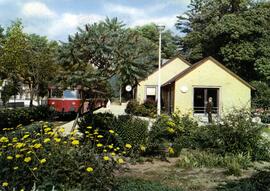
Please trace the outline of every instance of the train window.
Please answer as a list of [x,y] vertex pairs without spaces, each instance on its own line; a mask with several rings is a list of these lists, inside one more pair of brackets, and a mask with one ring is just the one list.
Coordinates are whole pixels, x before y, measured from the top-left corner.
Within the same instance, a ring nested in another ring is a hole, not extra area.
[[79,98],[79,96],[78,91],[74,90],[75,91],[69,90],[65,90],[63,93],[64,98]]

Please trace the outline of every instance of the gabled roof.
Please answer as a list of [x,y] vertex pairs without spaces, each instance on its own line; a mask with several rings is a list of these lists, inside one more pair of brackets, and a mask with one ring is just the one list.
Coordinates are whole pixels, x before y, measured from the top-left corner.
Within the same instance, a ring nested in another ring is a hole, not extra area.
[[163,84],[162,86],[165,86],[170,84],[178,80],[194,70],[199,67],[203,64],[207,62],[206,61],[210,60],[217,65],[234,77],[244,84],[245,85],[250,88],[254,90],[256,89],[247,82],[241,78],[233,72],[227,68],[225,66],[215,59],[213,57],[209,56],[194,64],[171,79]]
[[[178,54],[176,55],[170,59],[165,62],[165,63],[161,65],[161,69],[162,68],[167,65],[174,61],[174,60],[178,58],[179,59],[189,66],[191,66],[191,64],[186,60],[185,59],[181,54]],[[158,68],[156,69],[149,75],[144,79],[139,81],[142,81],[149,77],[151,75],[158,71]]]

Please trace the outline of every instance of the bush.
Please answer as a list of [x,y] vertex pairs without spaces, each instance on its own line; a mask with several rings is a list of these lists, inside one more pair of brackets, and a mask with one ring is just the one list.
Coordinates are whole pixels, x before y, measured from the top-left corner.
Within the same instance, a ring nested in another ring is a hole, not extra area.
[[[119,164],[123,162],[121,149],[117,149],[118,155],[103,151],[109,147],[108,145],[100,145],[99,136],[103,135],[100,133],[94,135],[90,134],[87,136],[88,141],[85,140],[84,144],[75,136],[75,132],[71,132],[71,137],[62,137],[60,136],[64,129],[59,129],[59,131],[54,131],[49,123],[40,123],[35,125],[35,129],[30,133],[24,126],[19,126],[17,131],[9,131],[4,133],[7,135],[0,138],[1,149],[0,147],[0,166],[2,167],[0,175],[1,184],[0,188],[6,190],[22,190],[30,190],[35,183],[39,190],[52,190],[53,186],[57,190],[68,190],[72,189],[85,190],[110,190],[114,181],[113,171]],[[113,145],[112,150],[116,149]]]
[[[96,131],[104,133],[105,139],[103,140],[109,141],[108,144],[113,144],[117,146],[123,147],[127,144],[131,145],[131,149],[126,154],[130,156],[135,157],[141,152],[141,147],[146,144],[147,139],[148,135],[148,122],[145,121],[138,118],[134,118],[129,115],[124,115],[116,117],[112,114],[108,113],[98,113],[96,114],[84,116],[79,123],[80,128],[79,129],[84,135],[85,138],[88,133],[93,133]],[[114,138],[106,139],[110,135],[109,131],[116,133],[116,135]]]
[[132,116],[126,115],[122,116],[119,116],[117,122],[117,123],[114,128],[114,129],[118,135],[117,138],[116,136],[119,145],[123,147],[126,144],[131,144],[132,146],[132,153],[133,157],[144,151],[144,148],[147,143],[148,135],[148,122],[140,119],[138,118],[132,118]]
[[29,124],[33,121],[45,120],[49,118],[51,114],[51,112],[47,106],[37,106],[39,107],[27,108],[7,109],[0,110],[0,130],[2,130],[4,128],[10,128],[15,127],[20,124],[24,125],[28,125]]
[[237,155],[229,155],[229,154],[224,156],[207,151],[195,150],[187,150],[186,152],[182,153],[182,155],[181,159],[177,162],[176,166],[182,168],[195,168],[193,167],[200,168],[205,167],[209,168],[218,167],[222,167],[227,169],[226,174],[239,176],[241,173],[241,169],[247,169],[247,168],[252,166],[252,164],[250,156],[246,155],[239,154]]
[[183,190],[179,188],[172,188],[165,186],[160,183],[156,182],[153,182],[141,180],[135,180],[126,179],[119,181],[113,190],[114,191],[179,191]]
[[258,81],[253,81],[251,84],[256,88],[256,92],[255,90],[253,97],[252,95],[252,106],[256,108],[262,108],[266,109],[270,108],[270,88],[268,84],[264,82]]
[[127,105],[125,112],[128,114],[139,116],[150,117],[154,117],[156,114],[156,102],[150,100],[146,100],[145,103],[140,105],[136,100],[131,100]]

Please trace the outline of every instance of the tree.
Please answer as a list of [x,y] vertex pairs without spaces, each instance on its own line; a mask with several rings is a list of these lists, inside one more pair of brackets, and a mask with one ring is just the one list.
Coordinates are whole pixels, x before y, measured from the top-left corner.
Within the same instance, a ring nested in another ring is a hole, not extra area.
[[116,18],[111,19],[107,18],[106,20],[98,23],[88,24],[83,28],[79,28],[79,31],[73,36],[69,36],[69,43],[62,43],[60,54],[60,63],[68,74],[70,80],[65,80],[71,84],[73,83],[82,85],[90,89],[94,82],[99,81],[97,82],[105,81],[116,75],[118,76],[122,84],[129,83],[133,85],[137,84],[140,79],[146,76],[146,75],[153,66],[156,58],[153,44],[147,39],[141,36],[135,31],[124,28],[125,25]]
[[[169,30],[164,30],[166,31],[162,32],[162,58],[167,59],[169,59],[174,56],[178,53],[178,49],[177,40],[179,37],[173,34],[173,32]],[[158,51],[159,41],[159,32],[156,25],[152,23],[153,24],[149,24],[135,28],[136,32],[137,30],[141,36],[145,38],[150,40],[155,46],[155,50]]]
[[228,67],[245,79],[250,81],[261,78],[269,80],[269,54],[270,46],[267,42],[269,41],[270,23],[270,3],[263,2],[257,3],[246,0],[239,0],[235,1],[231,0],[192,0],[188,10],[183,16],[178,16],[178,20],[176,24],[177,28],[182,32],[188,34],[180,40],[181,47],[184,54],[191,62],[195,62],[205,57],[210,55],[223,62]]

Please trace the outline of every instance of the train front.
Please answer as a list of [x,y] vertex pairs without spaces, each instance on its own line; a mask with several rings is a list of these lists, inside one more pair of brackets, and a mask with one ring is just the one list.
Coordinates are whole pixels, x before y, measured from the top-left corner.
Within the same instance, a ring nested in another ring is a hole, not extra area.
[[54,89],[51,89],[50,91],[50,95],[48,99],[48,104],[49,106],[54,108],[55,111],[60,112],[77,112],[80,106],[81,98],[78,90],[66,90],[62,91]]

